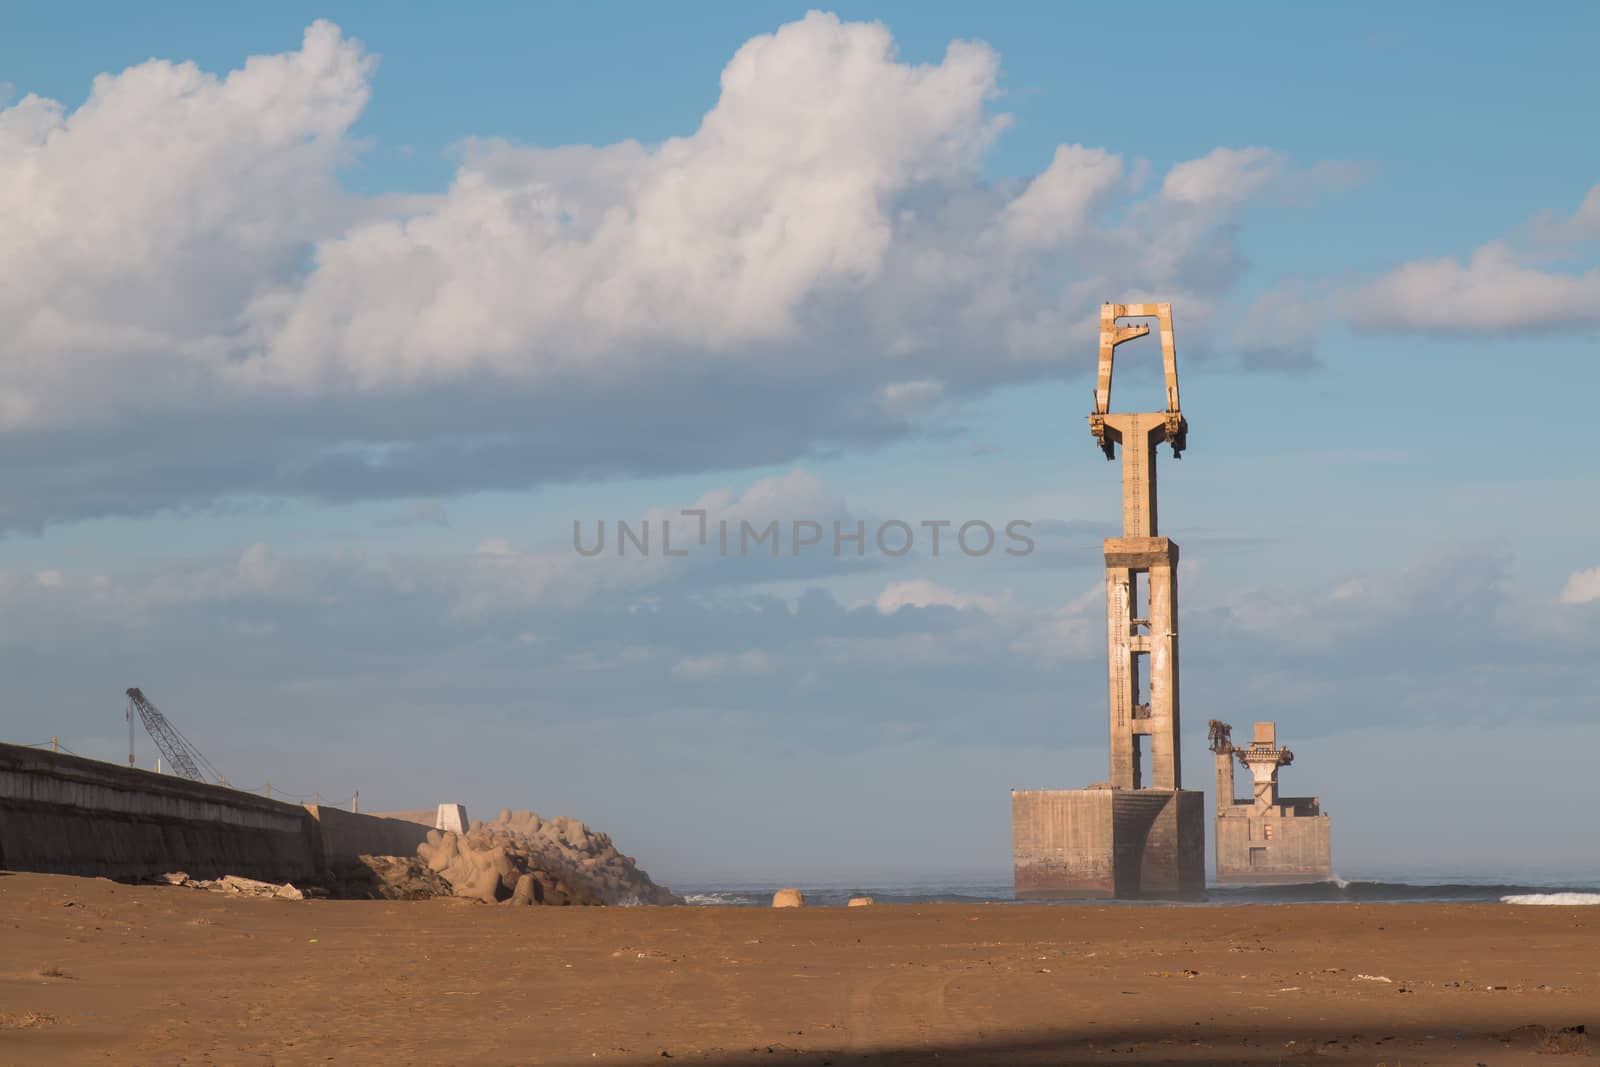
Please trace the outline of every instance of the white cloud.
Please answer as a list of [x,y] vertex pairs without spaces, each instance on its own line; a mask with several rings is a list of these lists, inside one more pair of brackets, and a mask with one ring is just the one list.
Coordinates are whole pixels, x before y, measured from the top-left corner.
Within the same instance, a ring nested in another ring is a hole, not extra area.
[[875,602],[876,609],[882,614],[892,614],[905,606],[918,607],[943,606],[965,610],[972,609],[991,615],[999,614],[1007,604],[1002,598],[960,592],[926,579],[915,579],[888,584],[880,593]]
[[1349,318],[1357,328],[1389,332],[1481,333],[1551,330],[1600,324],[1600,268],[1579,274],[1558,273],[1533,266],[1504,241],[1493,241],[1477,249],[1466,263],[1447,258],[1411,261],[1382,276],[1342,301]]
[[229,356],[247,342],[240,313],[271,277],[293,269],[307,245],[345,217],[331,173],[347,149],[345,134],[366,103],[373,60],[329,23],[317,22],[307,30],[300,51],[255,58],[221,79],[187,63],[149,62],[96,79],[87,100],[73,111],[32,94],[0,112],[0,326],[0,351],[8,368],[0,393],[0,429],[98,420],[122,408],[160,407],[169,388],[190,404],[216,385]]
[[609,364],[628,363],[641,346],[703,350],[742,362],[750,349],[800,335],[802,305],[831,288],[870,285],[881,275],[896,234],[886,206],[897,193],[919,183],[966,179],[1003,122],[985,112],[994,91],[999,58],[985,46],[955,42],[939,65],[909,66],[895,61],[892,36],[881,24],[843,24],[834,15],[814,14],[744,44],[723,72],[721,97],[694,133],[647,150],[634,143],[561,154],[480,144],[438,210],[405,221],[368,224],[321,246],[317,268],[297,291],[281,295],[290,308],[279,322],[264,305],[273,334],[266,357],[239,368],[248,378],[291,385],[366,388],[450,379],[470,369],[535,381],[564,370],[592,374]]
[[1591,328],[1600,324],[1600,268],[1581,270],[1556,269],[1571,246],[1600,240],[1600,187],[1592,187],[1572,215],[1540,214],[1524,229],[1520,239],[1502,238],[1482,244],[1464,261],[1448,257],[1413,260],[1331,301],[1358,329],[1394,333],[1497,334]]
[[1264,185],[1285,172],[1288,161],[1283,154],[1264,147],[1232,148],[1220,147],[1203,157],[1175,165],[1163,181],[1161,197],[1173,202],[1194,205],[1238,202],[1247,199]]
[[1048,247],[1083,235],[1096,209],[1109,200],[1123,178],[1124,165],[1120,157],[1103,149],[1072,145],[1058,146],[1050,166],[1030,183],[1022,194],[1005,206],[998,222],[1006,240],[1017,248]]
[[30,95],[0,113],[0,358],[0,428],[26,435],[35,459],[0,501],[0,527],[209,501],[231,494],[438,498],[474,488],[521,488],[549,479],[783,463],[818,445],[883,440],[934,403],[1007,382],[1079,373],[1092,363],[1096,308],[1103,300],[1157,297],[1180,305],[1184,335],[1202,349],[1242,264],[1232,221],[1242,201],[1290,173],[1287,159],[1266,148],[1221,149],[1173,168],[1156,195],[1140,198],[1122,155],[1067,143],[1031,183],[983,180],[984,155],[1009,120],[997,112],[999,57],[984,44],[954,41],[937,63],[902,63],[887,28],[814,13],[743,45],[724,68],[719,99],[689,134],[662,142],[534,148],[471,138],[453,183],[440,196],[352,198],[338,192],[336,170],[358,150],[348,132],[368,100],[374,59],[328,22],[312,24],[299,51],[255,58],[223,77],[157,59],[100,78],[77,110]]
[[1561,603],[1574,605],[1585,604],[1600,600],[1600,566],[1575,572],[1568,578],[1560,593]]
[[[1410,260],[1365,281],[1284,279],[1253,300],[1232,334],[1246,366],[1294,368],[1314,365],[1313,342],[1330,320],[1341,319],[1359,331],[1373,333],[1455,335],[1487,335],[1591,329],[1600,324],[1600,268],[1585,269],[1581,251],[1600,238],[1600,186],[1594,186],[1572,214],[1542,213],[1510,234],[1483,243],[1464,259],[1446,256]],[[1196,197],[1225,188],[1235,177],[1210,158],[1175,167],[1168,182]],[[1337,186],[1359,178],[1362,169],[1338,164],[1320,164],[1291,177],[1289,184],[1301,190]],[[1261,187],[1272,164],[1268,159],[1243,183],[1248,189]],[[1226,149],[1212,155],[1237,162]]]

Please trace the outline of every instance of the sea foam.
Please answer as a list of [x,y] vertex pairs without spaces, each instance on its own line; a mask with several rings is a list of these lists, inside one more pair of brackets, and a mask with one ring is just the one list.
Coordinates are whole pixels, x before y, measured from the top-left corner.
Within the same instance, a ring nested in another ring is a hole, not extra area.
[[1566,892],[1552,893],[1508,895],[1500,898],[1502,903],[1521,905],[1600,905],[1600,893]]

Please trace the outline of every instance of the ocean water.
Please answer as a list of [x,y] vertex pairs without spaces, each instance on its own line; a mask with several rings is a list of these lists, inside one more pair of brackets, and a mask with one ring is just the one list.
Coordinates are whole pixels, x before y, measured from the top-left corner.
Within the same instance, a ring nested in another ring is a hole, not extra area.
[[[1120,906],[1221,906],[1251,904],[1502,903],[1517,905],[1600,905],[1600,874],[1585,872],[1558,877],[1515,877],[1498,872],[1342,879],[1296,885],[1261,887],[1209,887],[1205,900],[1176,905],[1169,902],[1095,901]],[[809,905],[843,906],[851,896],[869,896],[884,904],[948,903],[1047,906],[1050,902],[1016,900],[1010,883],[965,879],[927,879],[876,884],[866,883],[799,884]],[[691,906],[769,906],[778,883],[753,883],[676,884],[672,887]]]

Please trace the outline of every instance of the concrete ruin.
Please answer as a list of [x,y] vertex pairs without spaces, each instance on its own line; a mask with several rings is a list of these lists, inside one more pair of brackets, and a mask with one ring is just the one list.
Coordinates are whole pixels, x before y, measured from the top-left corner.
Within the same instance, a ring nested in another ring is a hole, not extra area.
[[435,823],[435,828],[441,831],[463,834],[467,833],[470,825],[464,806],[459,804],[441,803],[438,807]]
[[[1215,843],[1216,879],[1219,885],[1275,885],[1324,881],[1331,879],[1331,818],[1321,811],[1319,797],[1282,797],[1279,791],[1278,772],[1293,762],[1293,752],[1277,743],[1275,723],[1255,722],[1252,742],[1246,746],[1233,745],[1229,724],[1210,721],[1209,744],[1215,756],[1217,801]],[[1253,795],[1242,800],[1235,797],[1234,759],[1251,771]]]
[[[1156,457],[1159,444],[1168,443],[1176,459],[1186,446],[1187,423],[1179,403],[1175,343],[1170,304],[1103,304],[1095,410],[1089,417],[1091,432],[1108,460],[1122,459],[1122,537],[1105,539],[1111,780],[1080,790],[1012,790],[1015,894],[1019,897],[1193,898],[1205,893],[1203,793],[1182,789],[1179,732],[1177,588],[1178,545],[1157,533]],[[1122,319],[1153,319],[1159,323],[1166,393],[1164,411],[1114,414],[1109,408],[1115,347],[1150,333],[1149,323],[1119,325]]]

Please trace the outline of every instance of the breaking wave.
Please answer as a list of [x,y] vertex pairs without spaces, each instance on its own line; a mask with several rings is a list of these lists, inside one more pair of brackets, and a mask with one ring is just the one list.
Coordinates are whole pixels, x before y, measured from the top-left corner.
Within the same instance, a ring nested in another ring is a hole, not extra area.
[[753,904],[753,900],[745,899],[746,894],[726,891],[715,891],[711,892],[690,892],[682,895],[685,905],[702,906],[719,906]]
[[1600,893],[1576,892],[1559,892],[1553,893],[1514,894],[1501,897],[1501,903],[1518,905],[1600,905]]

